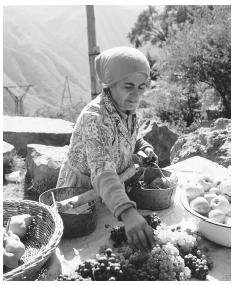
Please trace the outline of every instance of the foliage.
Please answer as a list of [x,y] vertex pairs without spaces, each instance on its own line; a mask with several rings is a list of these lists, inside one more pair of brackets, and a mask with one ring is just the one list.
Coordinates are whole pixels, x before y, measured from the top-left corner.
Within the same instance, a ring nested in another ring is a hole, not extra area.
[[195,14],[195,18],[193,24],[186,24],[182,31],[177,31],[177,34],[171,36],[164,47],[164,50],[166,54],[166,62],[162,63],[162,70],[170,74],[170,78],[175,81],[179,80],[183,82],[183,84],[189,84],[193,85],[202,82],[213,88],[221,99],[223,112],[226,117],[230,118],[231,111],[230,107],[231,103],[231,52],[230,29],[230,10],[228,6],[217,6],[211,10],[205,7],[200,14]]
[[[213,113],[218,117],[225,117],[230,118],[231,114],[231,40],[230,36],[231,20],[231,11],[230,6],[210,6],[186,5],[184,6],[168,5],[160,15],[154,7],[150,6],[140,14],[137,21],[128,36],[131,42],[137,47],[150,45],[150,51],[156,50],[160,47],[160,52],[154,58],[148,54],[147,55],[152,67],[151,75],[156,75],[152,79],[156,81],[153,93],[161,98],[152,107],[151,112],[144,112],[144,116],[153,116],[154,111],[161,119],[184,129],[188,127],[197,126],[204,120]],[[163,86],[164,90],[155,86],[162,81],[166,81],[167,84]],[[218,109],[218,112],[212,111]]]

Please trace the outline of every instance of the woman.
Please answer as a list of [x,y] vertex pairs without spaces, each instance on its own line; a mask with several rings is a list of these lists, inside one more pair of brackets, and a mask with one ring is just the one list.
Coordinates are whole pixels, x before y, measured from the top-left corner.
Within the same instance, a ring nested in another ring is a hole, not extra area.
[[143,250],[147,250],[151,248],[153,239],[152,230],[141,215],[137,211],[135,202],[131,201],[128,197],[118,175],[122,173],[133,164],[133,154],[141,150],[151,158],[156,156],[151,145],[147,143],[141,138],[138,139],[138,124],[135,112],[139,102],[140,97],[147,87],[150,71],[150,66],[145,56],[139,51],[133,48],[127,47],[117,47],[105,51],[96,57],[96,71],[99,79],[103,87],[103,92],[87,105],[82,111],[78,118],[72,135],[67,159],[61,168],[57,185],[57,187],[66,186],[84,186],[89,189],[93,187],[116,218],[120,220],[124,223],[127,237],[129,242],[133,244],[136,248]]

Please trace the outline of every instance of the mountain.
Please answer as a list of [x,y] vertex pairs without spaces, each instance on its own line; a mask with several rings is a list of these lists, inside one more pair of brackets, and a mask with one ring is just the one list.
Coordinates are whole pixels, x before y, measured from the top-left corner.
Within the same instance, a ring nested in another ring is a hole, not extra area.
[[[73,103],[82,100],[87,102],[91,99],[90,92],[89,62],[88,55],[86,12],[84,5],[76,5],[74,6],[3,6],[3,80],[4,86],[26,85],[30,84],[32,85],[24,99],[24,107],[25,115],[33,115],[38,110],[46,106],[51,108],[58,107],[60,103],[65,82],[65,77],[68,76],[70,89]],[[94,5],[95,12],[96,32],[97,44],[101,50],[121,45],[131,46],[127,36],[136,21],[139,14],[146,6],[136,6]],[[14,115],[14,103],[7,90],[4,88],[3,103],[3,113],[7,115]],[[25,88],[9,89],[19,96],[24,94]],[[66,101],[69,95],[66,94]]]

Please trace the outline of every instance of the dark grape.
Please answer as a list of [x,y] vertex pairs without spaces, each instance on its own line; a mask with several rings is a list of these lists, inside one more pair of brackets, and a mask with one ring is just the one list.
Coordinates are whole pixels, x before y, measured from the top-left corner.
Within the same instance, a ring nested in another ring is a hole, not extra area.
[[111,238],[113,242],[114,240],[114,246],[117,247],[122,244],[122,243],[127,241],[127,239],[125,231],[125,227],[123,226],[117,226],[113,228],[112,229],[110,234],[110,238]]
[[159,217],[154,213],[155,214],[151,214],[144,216],[144,217],[148,224],[154,229],[156,229],[159,224],[160,226],[161,222],[161,221]]
[[200,280],[206,280],[206,277],[208,273],[208,269],[207,260],[206,260],[204,255],[200,258],[190,253],[190,254],[184,256],[185,265],[189,267],[191,271],[192,276]]

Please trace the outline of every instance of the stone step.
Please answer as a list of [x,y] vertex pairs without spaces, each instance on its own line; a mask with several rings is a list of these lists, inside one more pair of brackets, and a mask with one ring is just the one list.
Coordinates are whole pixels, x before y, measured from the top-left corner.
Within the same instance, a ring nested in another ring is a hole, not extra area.
[[45,118],[37,117],[8,116],[3,116],[3,138],[5,142],[9,143],[14,145],[17,152],[20,156],[26,157],[27,151],[27,144],[41,144],[46,145],[61,146],[68,145],[70,140],[74,125],[74,123],[60,119]]
[[29,173],[33,186],[33,188],[40,194],[47,190],[55,187],[58,177],[60,169],[62,163],[66,158],[68,151],[68,145],[62,147],[50,146],[38,144],[28,144],[27,147],[26,165],[27,171],[27,176]]

